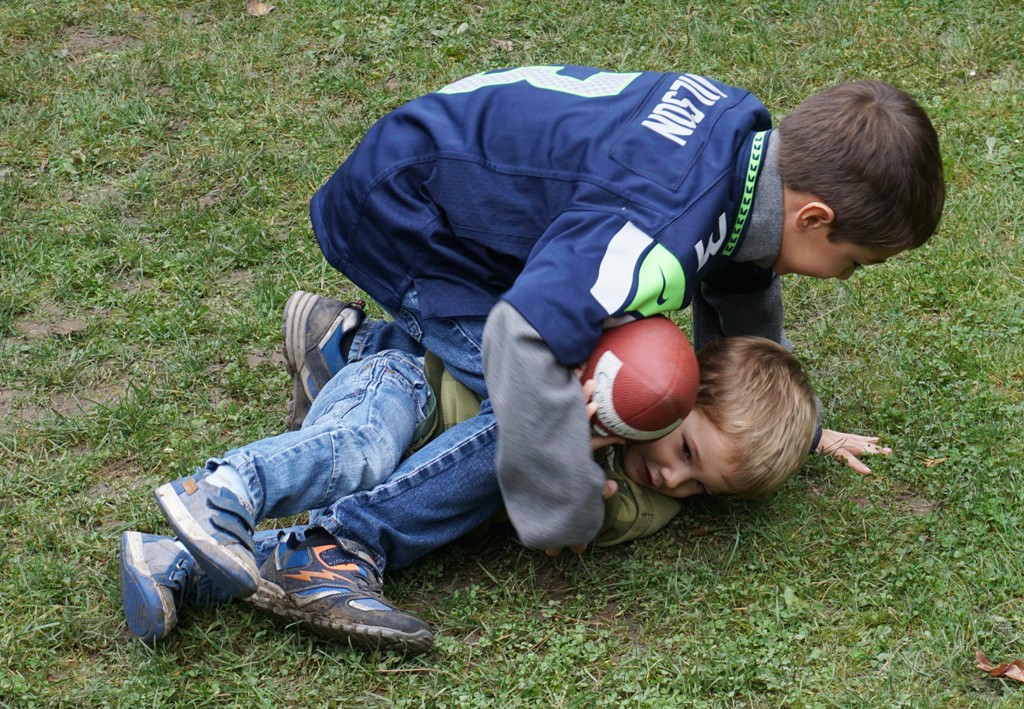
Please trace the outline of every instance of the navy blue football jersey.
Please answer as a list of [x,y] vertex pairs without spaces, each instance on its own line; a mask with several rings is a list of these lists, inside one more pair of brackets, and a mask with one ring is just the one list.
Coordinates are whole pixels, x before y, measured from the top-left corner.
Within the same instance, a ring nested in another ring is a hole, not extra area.
[[310,206],[313,228],[326,259],[386,308],[397,308],[406,289],[414,286],[424,317],[485,315],[500,297],[512,304],[544,338],[562,365],[584,361],[608,321],[686,308],[701,280],[729,261],[743,237],[771,115],[751,93],[693,74],[648,72],[616,73],[578,66],[531,66],[488,72],[463,79],[396,109],[375,123],[355,151],[315,195]]

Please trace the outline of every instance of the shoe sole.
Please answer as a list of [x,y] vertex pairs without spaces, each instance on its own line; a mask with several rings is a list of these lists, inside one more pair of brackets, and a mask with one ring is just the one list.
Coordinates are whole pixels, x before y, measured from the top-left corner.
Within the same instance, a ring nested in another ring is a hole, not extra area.
[[168,483],[159,488],[156,493],[158,504],[168,522],[174,530],[178,538],[215,585],[233,598],[246,598],[255,592],[259,584],[259,573],[254,560],[240,557],[215,539],[199,524],[181,501],[172,484]]
[[136,532],[124,532],[121,541],[120,566],[120,584],[124,614],[128,630],[148,646],[165,637],[177,622],[176,610],[171,592],[156,583],[145,564],[142,535]]
[[[305,409],[307,413],[311,403],[299,374],[305,355],[306,348],[305,337],[305,324],[319,296],[303,291],[296,291],[288,300],[285,305],[282,328],[283,343],[283,353],[288,373],[292,381],[292,392],[285,421],[286,429],[294,431],[300,429],[302,421],[296,421],[297,402],[306,401]],[[301,419],[305,418],[304,412]]]
[[412,633],[405,633],[387,628],[333,620],[320,614],[305,612],[289,602],[283,589],[271,582],[261,579],[256,593],[246,599],[247,603],[277,619],[288,622],[298,621],[305,627],[325,636],[335,639],[346,640],[368,649],[392,650],[405,654],[416,654],[425,652],[433,646],[434,634],[426,629]]

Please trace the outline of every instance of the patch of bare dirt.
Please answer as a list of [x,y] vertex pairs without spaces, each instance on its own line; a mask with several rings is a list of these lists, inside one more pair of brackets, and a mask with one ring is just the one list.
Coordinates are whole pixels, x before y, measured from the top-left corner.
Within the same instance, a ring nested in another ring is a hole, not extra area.
[[120,197],[121,193],[114,185],[108,184],[101,184],[103,185],[92,186],[75,193],[66,196],[66,201],[88,207],[92,207],[113,202]]
[[17,404],[18,398],[18,392],[14,390],[5,387],[0,389],[0,419],[8,420]]
[[42,312],[29,316],[20,317],[15,322],[15,329],[17,333],[29,339],[40,339],[51,336],[65,336],[85,329],[87,322],[79,317],[64,316],[53,304],[43,307]]
[[92,28],[81,26],[73,26],[65,29],[64,34],[64,55],[68,58],[75,61],[81,61],[97,54],[113,54],[124,50],[135,41],[131,36],[113,34],[103,34]]
[[151,482],[139,473],[137,462],[129,459],[115,460],[104,467],[100,474],[101,479],[89,488],[86,495],[91,498],[97,498],[120,495],[126,490],[134,490],[150,486]]
[[[49,393],[44,397],[35,396],[30,392],[18,389],[16,384],[0,389],[0,414],[3,418],[5,428],[15,427],[21,424],[40,420],[53,415],[65,417],[77,416],[89,411],[100,405],[109,405],[119,400],[124,394],[124,386],[119,382],[102,384],[83,390]],[[27,340],[38,340],[54,337],[72,337],[86,328],[91,317],[105,314],[104,309],[83,315],[64,313],[54,303],[40,305],[34,312],[18,317],[14,323],[15,334]]]
[[281,368],[286,368],[286,362],[282,352],[276,351],[269,355],[262,353],[251,353],[246,356],[246,362],[251,367],[255,367],[261,364],[271,364],[276,367]]
[[84,414],[99,406],[109,406],[115,404],[125,393],[124,386],[109,384],[82,392],[48,394],[43,400],[27,392],[10,389],[0,389],[0,415],[4,422],[3,427],[7,428],[44,419],[50,416],[69,418]]
[[933,513],[943,506],[941,501],[935,501],[926,499],[922,497],[907,495],[899,495],[896,499],[898,503],[906,507],[911,513],[921,516]]

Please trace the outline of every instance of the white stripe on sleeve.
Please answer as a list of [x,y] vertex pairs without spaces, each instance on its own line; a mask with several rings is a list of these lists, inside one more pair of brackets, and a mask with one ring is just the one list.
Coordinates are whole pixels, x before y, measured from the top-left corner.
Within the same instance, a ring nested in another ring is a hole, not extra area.
[[593,296],[609,315],[623,307],[632,288],[637,267],[644,252],[653,242],[651,238],[632,223],[628,221],[612,238],[603,256],[596,281],[590,291]]

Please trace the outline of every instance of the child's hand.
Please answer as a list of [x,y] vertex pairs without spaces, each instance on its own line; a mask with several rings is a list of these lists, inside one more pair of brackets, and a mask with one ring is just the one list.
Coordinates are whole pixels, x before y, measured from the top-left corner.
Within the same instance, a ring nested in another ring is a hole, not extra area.
[[[597,410],[597,404],[591,400],[597,383],[591,379],[583,383],[583,391],[587,402],[585,410],[589,421],[592,420]],[[625,444],[625,439],[617,436],[600,436],[594,435],[591,439],[591,450],[595,451],[608,446],[618,444]]]
[[[618,484],[613,480],[606,480],[603,491],[603,499],[607,499],[613,495],[618,489]],[[560,555],[564,548],[545,549],[545,554],[550,557],[556,557]],[[574,554],[579,555],[585,551],[587,545],[568,548]]]
[[863,475],[871,474],[871,470],[860,460],[860,456],[877,454],[890,455],[892,448],[880,446],[878,437],[844,433],[823,429],[819,444],[815,452],[824,455],[828,455],[845,462],[848,467]]

